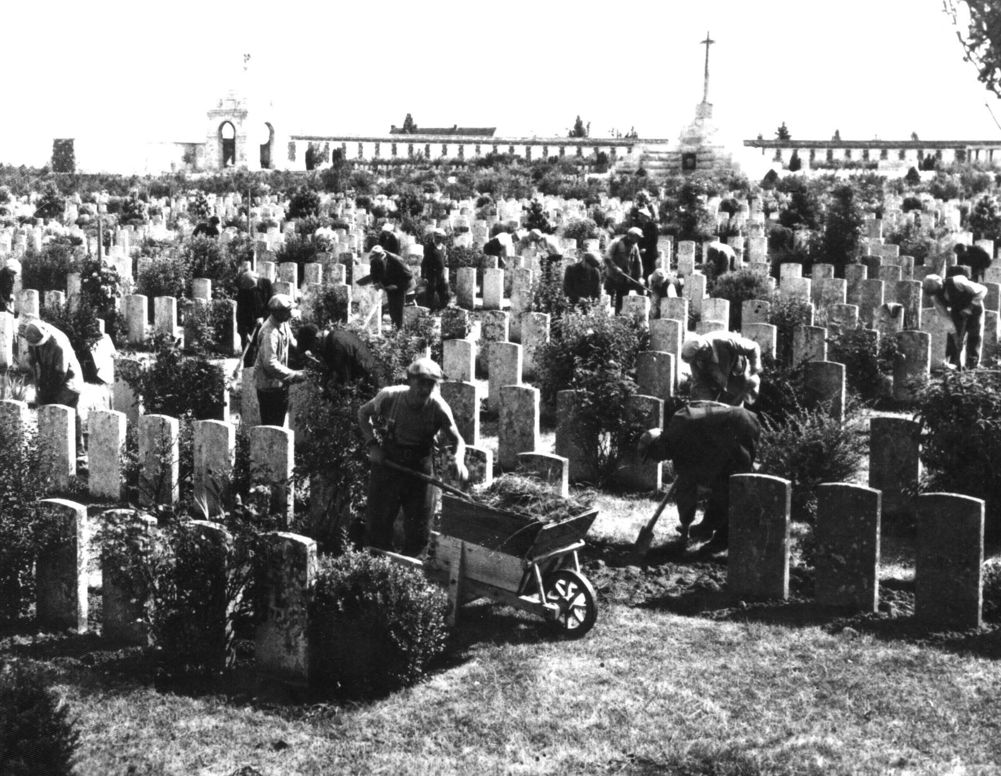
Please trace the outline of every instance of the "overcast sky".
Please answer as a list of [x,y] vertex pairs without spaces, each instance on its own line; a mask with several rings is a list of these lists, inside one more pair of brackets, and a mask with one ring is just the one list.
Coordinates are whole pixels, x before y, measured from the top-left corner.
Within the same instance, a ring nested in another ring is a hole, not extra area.
[[726,0],[593,3],[579,0],[505,0],[495,3],[443,0],[352,2],[173,0],[161,3],[54,0],[6,4],[0,70],[4,75],[0,162],[43,164],[49,159],[53,137],[76,137],[80,162],[98,145],[106,156],[144,141],[203,140],[208,130],[205,111],[242,77],[242,54],[252,54],[247,73],[254,95],[274,101],[273,122],[281,133],[336,134],[384,133],[410,111],[419,126],[496,126],[501,135],[565,135],[578,113],[591,124],[592,137],[635,128],[641,136],[676,138],[702,98],[705,47],[698,42],[711,32],[709,96],[723,141],[733,143],[762,134],[770,138],[783,120],[795,139],[826,139],[839,129],[843,139],[904,139],[916,131],[922,139],[1001,139],[1001,132],[984,103],[1001,119],[1001,104],[979,84],[939,0]]

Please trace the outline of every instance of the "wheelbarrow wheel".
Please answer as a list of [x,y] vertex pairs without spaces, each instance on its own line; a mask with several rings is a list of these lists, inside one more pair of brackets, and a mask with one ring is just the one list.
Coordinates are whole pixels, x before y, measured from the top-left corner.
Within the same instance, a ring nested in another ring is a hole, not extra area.
[[560,569],[544,577],[545,603],[556,604],[560,609],[554,621],[556,627],[565,635],[576,638],[584,635],[591,629],[597,619],[597,606],[595,590],[587,578],[572,569]]

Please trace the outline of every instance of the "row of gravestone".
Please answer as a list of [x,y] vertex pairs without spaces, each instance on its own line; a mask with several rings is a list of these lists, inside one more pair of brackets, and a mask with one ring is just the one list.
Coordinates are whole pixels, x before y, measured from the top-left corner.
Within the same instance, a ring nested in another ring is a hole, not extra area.
[[[74,409],[58,404],[40,406],[34,414],[23,401],[0,399],[0,424],[5,438],[21,438],[33,424],[41,455],[42,475],[56,492],[65,491],[77,471],[77,458]],[[177,503],[179,496],[179,450],[180,428],[178,419],[157,413],[137,416],[138,503],[143,506]],[[215,515],[229,507],[231,501],[230,486],[235,461],[236,441],[234,426],[224,421],[202,420],[192,422],[193,468],[193,500],[205,505],[206,513]],[[127,415],[117,410],[93,410],[89,413],[87,454],[89,495],[97,501],[120,502],[125,496]],[[258,425],[249,428],[249,464],[251,485],[268,487],[271,491],[270,506],[286,523],[291,520],[293,507],[292,482],[294,448],[292,431],[285,428]]]
[[[984,501],[956,494],[930,493],[917,498],[914,617],[931,629],[974,629],[982,624]],[[318,567],[316,542],[291,533],[264,534],[255,577],[259,581],[255,660],[259,673],[295,683],[309,682],[312,652],[322,645],[310,643],[310,605],[315,589]],[[881,524],[880,491],[860,486],[831,483],[818,486],[815,567],[815,598],[820,606],[871,613],[878,610]],[[745,474],[732,476],[727,583],[731,595],[744,599],[785,601],[789,597],[791,483],[768,475]],[[53,539],[36,558],[36,617],[39,627],[84,632],[88,627],[88,562],[92,549],[92,525],[85,506],[61,499],[45,499],[37,505]],[[227,587],[233,571],[230,536],[219,523],[193,520],[181,528],[196,540],[181,543],[182,552],[197,553],[198,558],[178,558],[183,567],[199,569],[199,574],[176,579],[178,586],[198,586],[188,597],[196,611],[186,613],[197,623],[198,638],[189,647],[206,667],[221,669],[233,662]],[[135,542],[124,569],[113,554],[104,555],[102,567],[102,635],[144,645],[148,643],[149,592],[127,574],[144,560],[134,554],[154,551],[152,542]],[[112,518],[134,536],[158,531],[155,519],[131,510],[115,510],[97,517],[98,526]]]

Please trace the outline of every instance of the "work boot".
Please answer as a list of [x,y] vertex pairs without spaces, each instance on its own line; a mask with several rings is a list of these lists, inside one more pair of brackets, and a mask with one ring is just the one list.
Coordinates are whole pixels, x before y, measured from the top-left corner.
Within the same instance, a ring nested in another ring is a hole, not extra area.
[[680,542],[683,544],[686,544],[689,538],[689,533],[690,529],[689,525],[682,524],[676,529],[679,535]]
[[705,521],[703,521],[691,527],[689,534],[690,538],[695,541],[702,541],[710,539],[713,536],[714,530],[712,526],[707,525]]
[[699,552],[709,555],[725,551],[728,549],[728,539],[727,534],[717,531],[707,543],[700,548]]

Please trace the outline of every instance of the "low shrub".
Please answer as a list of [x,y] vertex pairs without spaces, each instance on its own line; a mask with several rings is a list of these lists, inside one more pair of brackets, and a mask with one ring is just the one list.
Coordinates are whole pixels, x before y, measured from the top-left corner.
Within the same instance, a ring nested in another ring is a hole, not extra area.
[[190,411],[196,419],[222,419],[224,407],[225,375],[222,368],[202,356],[184,356],[176,344],[167,339],[159,338],[154,342],[155,358],[146,369],[124,373],[123,377],[141,401],[146,413],[155,413],[178,417]]
[[36,289],[40,294],[50,290],[66,291],[67,275],[78,269],[81,257],[79,250],[63,240],[57,240],[44,244],[40,252],[30,246],[23,258],[21,280],[23,289]]
[[190,276],[187,264],[183,257],[166,254],[160,256],[142,268],[138,275],[136,283],[136,293],[144,295],[151,299],[161,296],[183,298],[190,281]]
[[739,331],[741,326],[741,306],[744,301],[755,300],[771,300],[773,296],[768,277],[750,270],[741,269],[734,272],[727,272],[717,277],[710,292],[710,296],[717,298],[726,299],[730,302],[730,311],[729,330],[734,331]]
[[213,281],[213,295],[217,298],[235,298],[237,289],[236,284],[240,269],[239,261],[227,250],[227,246],[218,239],[204,236],[198,236],[192,238],[185,243],[182,250],[182,259],[185,266],[186,290],[189,290],[190,282],[192,278],[207,278]]
[[776,343],[777,359],[781,364],[792,364],[792,350],[793,330],[800,325],[809,325],[812,321],[810,303],[803,300],[792,298],[776,298],[773,302],[769,316],[769,323],[776,326]]
[[0,772],[8,776],[33,776],[41,773],[47,776],[71,776],[76,752],[79,742],[79,734],[66,706],[53,691],[40,672],[16,663],[9,663],[0,674]]
[[311,618],[317,683],[332,694],[349,697],[369,697],[381,695],[418,681],[435,658],[444,651],[447,638],[446,616],[448,603],[443,589],[427,580],[422,571],[398,565],[385,557],[349,551],[337,558],[321,560]]
[[854,423],[839,421],[822,408],[816,409],[801,409],[787,415],[782,421],[773,421],[763,417],[763,431],[758,453],[759,472],[789,479],[792,484],[792,519],[811,522],[816,513],[816,488],[823,482],[845,482],[855,475],[867,451],[867,442]]
[[1001,373],[978,371],[946,372],[941,379],[928,385],[918,396],[916,418],[922,425],[921,444],[921,458],[925,468],[926,485],[928,489],[964,494],[986,500],[987,530],[994,537],[1001,528],[998,517],[1001,510]]
[[828,360],[845,364],[847,390],[862,400],[871,402],[885,397],[888,393],[897,346],[896,339],[892,337],[874,338],[874,332],[861,326],[855,329],[828,335]]

